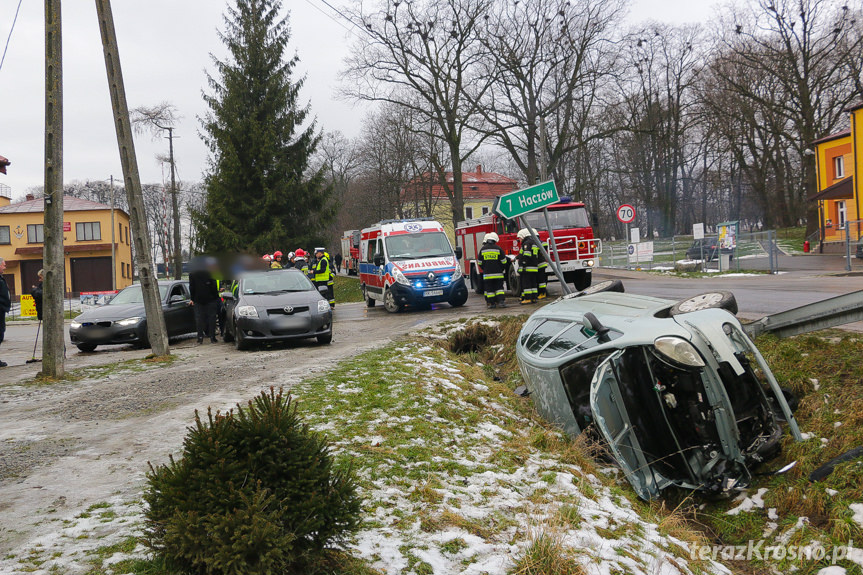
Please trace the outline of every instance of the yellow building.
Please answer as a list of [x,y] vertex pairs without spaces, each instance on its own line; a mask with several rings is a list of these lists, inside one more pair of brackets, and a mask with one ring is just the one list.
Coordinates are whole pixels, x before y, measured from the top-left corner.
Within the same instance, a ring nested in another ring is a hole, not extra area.
[[[115,209],[113,215],[110,206],[87,200],[64,196],[64,240],[66,293],[71,296],[84,292],[112,291],[132,284],[132,261],[130,241],[129,217],[123,210]],[[0,196],[0,256],[8,263],[4,276],[14,296],[29,293],[36,282],[37,272],[43,267],[44,211],[43,199],[29,196],[23,201],[12,203],[9,197]],[[112,286],[112,237],[115,245],[114,264],[116,286]]]
[[810,201],[817,201],[819,208],[819,223],[822,241],[826,244],[845,242],[845,223],[850,222],[851,240],[856,242],[863,234],[863,222],[861,222],[861,188],[860,179],[856,177],[860,169],[863,153],[863,102],[848,109],[850,116],[850,129],[826,136],[813,142],[816,155],[816,162],[818,193],[810,197]]

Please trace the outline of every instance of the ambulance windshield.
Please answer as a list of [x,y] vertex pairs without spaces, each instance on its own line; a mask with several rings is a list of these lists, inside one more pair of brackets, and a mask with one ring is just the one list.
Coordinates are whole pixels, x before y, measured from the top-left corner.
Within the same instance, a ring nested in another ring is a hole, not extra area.
[[[588,228],[590,225],[586,209],[582,206],[574,207],[573,208],[548,210],[549,220],[553,230],[557,230],[575,228]],[[542,213],[538,211],[521,216],[525,222],[535,229],[547,230],[545,219]]]
[[391,260],[403,260],[420,259],[436,257],[451,257],[453,252],[448,239],[443,232],[421,232],[388,236],[385,240],[387,253]]

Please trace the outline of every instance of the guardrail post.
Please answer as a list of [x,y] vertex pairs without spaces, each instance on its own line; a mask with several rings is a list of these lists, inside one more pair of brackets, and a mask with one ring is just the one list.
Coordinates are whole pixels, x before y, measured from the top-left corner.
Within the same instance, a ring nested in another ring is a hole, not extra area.
[[844,228],[845,234],[846,268],[845,266],[846,271],[851,271],[851,261],[850,238],[850,221],[846,220]]
[[774,255],[773,245],[772,240],[773,234],[773,230],[768,230],[767,235],[767,246],[769,263],[770,271],[770,275],[775,274]]

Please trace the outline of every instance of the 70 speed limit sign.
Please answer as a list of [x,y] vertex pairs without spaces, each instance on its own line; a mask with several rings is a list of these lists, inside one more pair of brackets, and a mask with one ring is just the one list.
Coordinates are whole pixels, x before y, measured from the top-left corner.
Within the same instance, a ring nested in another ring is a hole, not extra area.
[[623,223],[627,224],[633,222],[635,218],[636,214],[635,208],[631,205],[625,204],[618,207],[616,214],[617,218]]

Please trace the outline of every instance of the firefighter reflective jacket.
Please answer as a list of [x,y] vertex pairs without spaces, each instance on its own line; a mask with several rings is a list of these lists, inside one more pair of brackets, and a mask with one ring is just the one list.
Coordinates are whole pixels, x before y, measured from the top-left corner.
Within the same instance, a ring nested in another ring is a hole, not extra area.
[[503,279],[505,266],[507,262],[507,258],[502,248],[495,242],[485,242],[482,247],[479,254],[479,261],[484,279],[488,280],[497,279]]
[[[548,267],[548,261],[539,253],[538,270],[542,271]],[[548,248],[548,240],[542,242],[542,246],[547,254],[549,253]]]
[[540,254],[538,246],[534,242],[532,238],[526,237],[522,242],[518,257],[519,263],[519,272],[537,272]]

